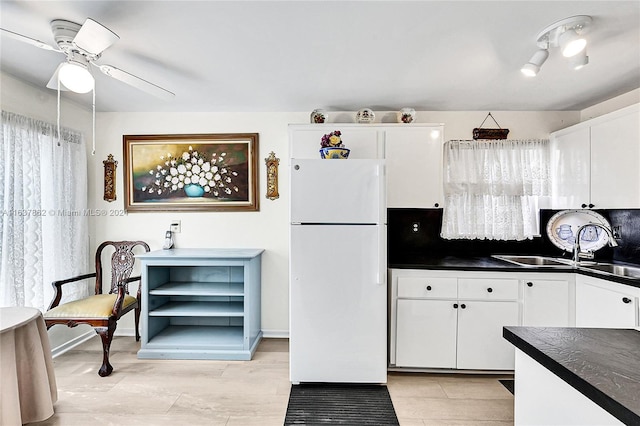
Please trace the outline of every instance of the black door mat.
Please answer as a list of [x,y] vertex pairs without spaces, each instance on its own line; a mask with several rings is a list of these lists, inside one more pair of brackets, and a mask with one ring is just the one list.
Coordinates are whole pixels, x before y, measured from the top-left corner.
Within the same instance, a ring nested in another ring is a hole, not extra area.
[[292,386],[284,425],[381,425],[399,425],[387,387],[383,385],[347,384],[301,384]]
[[499,380],[500,384],[501,383],[513,396],[515,392],[514,385],[515,385],[514,380],[505,379],[503,380]]

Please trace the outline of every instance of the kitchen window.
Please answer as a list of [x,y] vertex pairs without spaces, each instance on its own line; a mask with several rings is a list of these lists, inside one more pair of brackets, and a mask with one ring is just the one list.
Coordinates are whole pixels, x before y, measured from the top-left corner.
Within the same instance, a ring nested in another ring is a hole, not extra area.
[[539,198],[550,194],[549,140],[487,140],[475,141],[455,140],[446,142],[444,146],[444,191],[445,195],[441,236],[448,239],[525,240],[539,234],[538,206]]

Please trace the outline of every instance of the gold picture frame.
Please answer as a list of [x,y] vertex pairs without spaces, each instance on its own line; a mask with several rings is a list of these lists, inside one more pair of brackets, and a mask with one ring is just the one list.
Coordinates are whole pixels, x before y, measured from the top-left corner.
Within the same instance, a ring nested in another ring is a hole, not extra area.
[[242,133],[238,134],[176,134],[154,135],[123,135],[124,166],[125,208],[129,212],[148,211],[258,211],[258,149],[259,137],[257,133]]

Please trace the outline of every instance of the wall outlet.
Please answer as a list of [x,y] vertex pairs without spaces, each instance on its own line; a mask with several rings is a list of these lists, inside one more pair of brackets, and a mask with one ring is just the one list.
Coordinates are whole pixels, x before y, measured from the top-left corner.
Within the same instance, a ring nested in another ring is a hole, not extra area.
[[621,239],[621,226],[614,226],[612,232],[614,239]]
[[171,222],[170,227],[170,231],[174,233],[180,233],[181,231],[181,221],[179,220],[175,220]]

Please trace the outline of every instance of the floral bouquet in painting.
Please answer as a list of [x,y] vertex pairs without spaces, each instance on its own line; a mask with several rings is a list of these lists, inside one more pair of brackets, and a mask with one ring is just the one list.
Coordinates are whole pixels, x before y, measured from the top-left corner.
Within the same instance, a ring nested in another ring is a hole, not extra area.
[[143,192],[153,195],[160,196],[179,191],[183,191],[188,197],[200,197],[206,194],[216,197],[223,197],[228,196],[239,190],[238,186],[233,181],[239,174],[226,165],[226,152],[219,153],[213,152],[209,157],[190,147],[180,155],[175,156],[171,153],[160,156],[160,163],[147,172],[153,177],[149,183],[141,188]]

